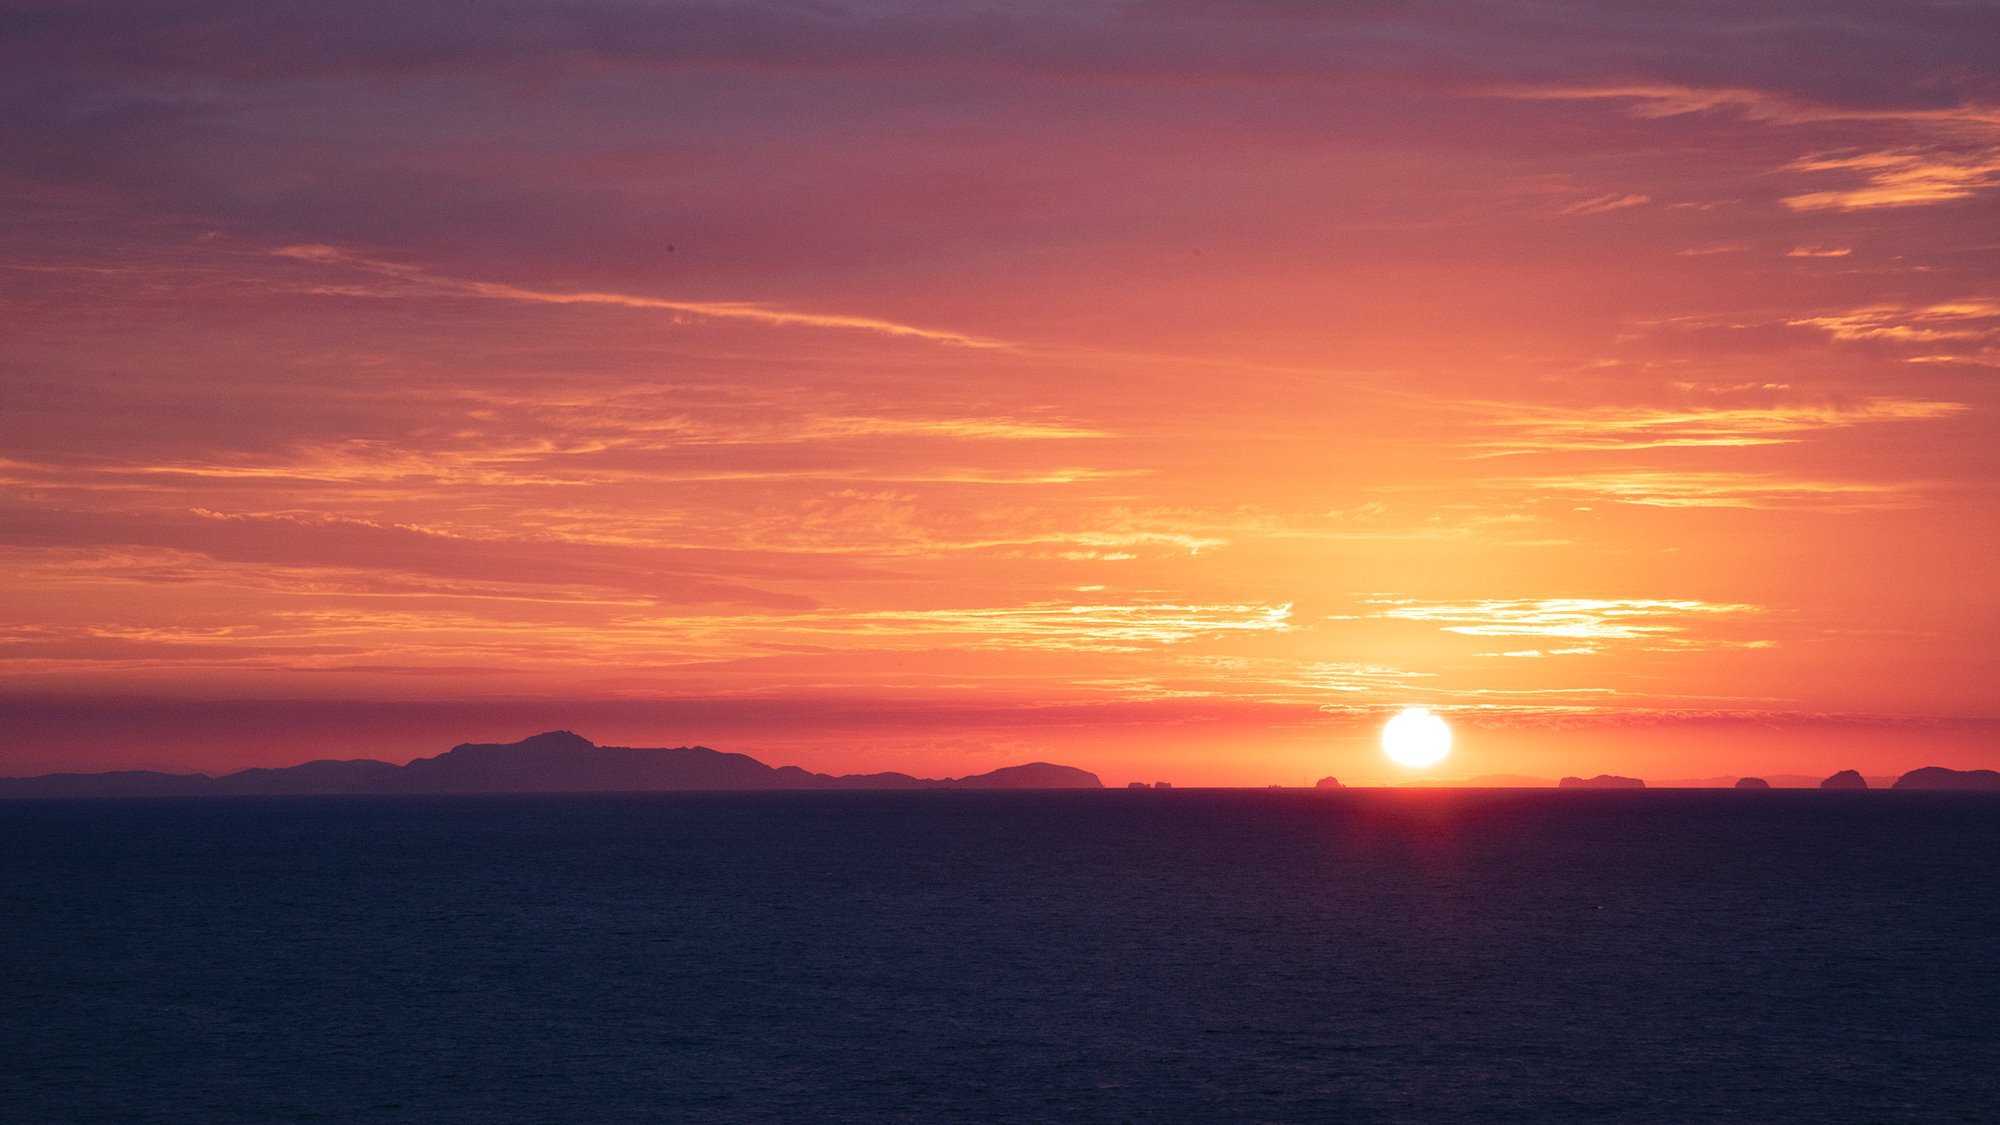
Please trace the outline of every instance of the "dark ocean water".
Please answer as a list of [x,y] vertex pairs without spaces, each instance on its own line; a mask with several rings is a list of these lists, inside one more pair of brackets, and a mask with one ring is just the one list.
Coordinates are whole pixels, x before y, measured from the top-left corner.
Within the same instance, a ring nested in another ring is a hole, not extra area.
[[1220,1121],[2000,1121],[2000,798],[1984,794],[1768,792],[858,793],[0,803],[0,1121]]

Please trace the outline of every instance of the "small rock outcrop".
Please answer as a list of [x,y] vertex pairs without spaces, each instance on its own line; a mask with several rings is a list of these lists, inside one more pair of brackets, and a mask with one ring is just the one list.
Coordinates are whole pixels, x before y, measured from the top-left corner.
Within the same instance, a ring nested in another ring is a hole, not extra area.
[[1734,784],[1735,789],[1748,789],[1767,790],[1773,787],[1765,779],[1758,777],[1741,777]]
[[1856,770],[1847,769],[1826,778],[1818,785],[1822,789],[1868,789],[1867,780]]
[[1934,766],[1916,769],[1902,775],[1891,785],[1894,790],[2000,790],[2000,773],[1990,769],[1960,770]]
[[1558,788],[1571,789],[1635,789],[1644,788],[1645,782],[1641,779],[1605,774],[1601,774],[1587,779],[1571,776],[1562,778],[1558,783]]
[[1152,788],[1149,783],[1142,781],[1133,781],[1128,783],[1127,789],[1143,790]]
[[1315,789],[1330,789],[1334,790],[1346,788],[1346,787],[1333,776],[1328,776],[1320,779],[1315,785]]

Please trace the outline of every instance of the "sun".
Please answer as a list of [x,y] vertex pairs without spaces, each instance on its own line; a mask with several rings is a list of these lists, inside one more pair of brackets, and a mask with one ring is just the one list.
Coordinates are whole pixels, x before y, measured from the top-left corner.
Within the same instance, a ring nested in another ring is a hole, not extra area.
[[1434,765],[1446,757],[1450,751],[1452,740],[1451,730],[1443,719],[1426,708],[1410,706],[1393,717],[1383,727],[1381,741],[1385,754],[1398,765],[1415,768]]

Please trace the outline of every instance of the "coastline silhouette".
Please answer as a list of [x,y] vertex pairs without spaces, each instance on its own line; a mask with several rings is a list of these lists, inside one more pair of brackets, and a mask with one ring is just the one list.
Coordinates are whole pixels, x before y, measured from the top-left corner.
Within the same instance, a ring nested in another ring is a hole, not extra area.
[[[747,755],[703,747],[647,748],[601,746],[569,731],[550,731],[507,744],[461,744],[441,754],[400,765],[375,759],[318,760],[287,767],[253,767],[218,776],[137,769],[88,773],[67,772],[0,779],[0,799],[247,796],[377,795],[802,790],[979,790],[1103,789],[1099,776],[1085,769],[1047,762],[1030,762],[957,778],[923,778],[900,772],[830,775],[792,766],[772,766]],[[1849,768],[1818,781],[1792,775],[1664,781],[1655,788],[1667,790],[1703,789],[1948,790],[2000,791],[2000,771],[1925,766],[1891,778],[1870,779]],[[1558,781],[1513,775],[1487,775],[1452,781],[1422,779],[1391,788],[1438,789],[1536,788],[1633,790],[1650,788],[1642,778],[1600,773],[1591,777],[1565,776]],[[1131,781],[1127,790],[1171,790],[1170,781]],[[1311,788],[1330,791],[1351,787],[1328,775]]]
[[509,744],[462,744],[434,757],[416,759],[403,766],[376,760],[316,761],[285,768],[252,768],[221,776],[134,771],[0,779],[0,797],[69,797],[412,794],[806,790],[1040,789],[1102,788],[1095,773],[1038,761],[959,778],[929,779],[896,772],[836,776],[811,772],[796,766],[773,767],[746,755],[700,747],[640,748],[599,746],[572,732],[555,730]]

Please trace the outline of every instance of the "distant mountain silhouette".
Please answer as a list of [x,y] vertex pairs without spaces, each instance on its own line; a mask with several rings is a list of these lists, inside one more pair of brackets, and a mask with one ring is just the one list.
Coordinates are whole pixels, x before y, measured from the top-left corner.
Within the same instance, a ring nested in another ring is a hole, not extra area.
[[1765,779],[1757,777],[1741,777],[1734,784],[1735,789],[1752,789],[1767,790],[1773,787]]
[[1414,780],[1401,784],[1405,788],[1537,788],[1556,787],[1556,779],[1523,775],[1501,774],[1488,774],[1467,778]]
[[1314,788],[1334,790],[1347,788],[1333,776],[1322,777],[1316,784]]
[[1562,778],[1558,783],[1558,788],[1617,789],[1636,789],[1645,787],[1645,783],[1642,779],[1601,774],[1588,779],[1571,776]]
[[790,766],[773,768],[747,756],[699,747],[648,749],[598,746],[568,731],[539,734],[514,744],[462,744],[436,757],[419,759],[402,766],[374,760],[316,761],[283,769],[249,769],[219,777],[136,771],[0,779],[0,797],[68,797],[502,793],[710,790],[845,790],[1102,788],[1098,777],[1084,770],[1046,763],[1031,763],[955,779],[923,779],[900,773],[831,776]]
[[1869,788],[1867,781],[1857,770],[1847,769],[1830,776],[1821,782],[1819,787],[1823,789],[1865,789]]
[[1949,790],[2000,790],[2000,772],[1986,769],[1964,771],[1932,766],[1909,771],[1895,781],[1892,789]]

